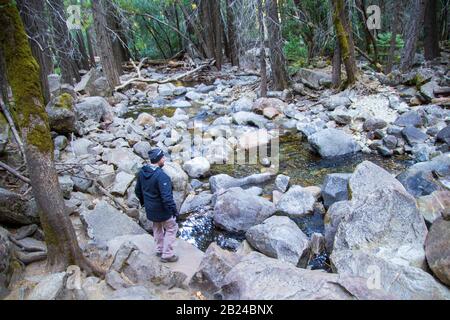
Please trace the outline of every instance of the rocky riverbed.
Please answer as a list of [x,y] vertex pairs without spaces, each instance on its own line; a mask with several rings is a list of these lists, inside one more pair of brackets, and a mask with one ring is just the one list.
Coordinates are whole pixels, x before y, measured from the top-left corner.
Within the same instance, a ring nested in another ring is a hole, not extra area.
[[[42,273],[46,251],[43,232],[38,227],[37,212],[32,201],[4,188],[0,189],[0,223],[8,228],[0,227],[0,294],[9,299],[202,299],[450,299],[449,249],[450,245],[449,211],[450,205],[449,101],[437,95],[438,89],[449,85],[448,58],[430,66],[420,65],[409,74],[386,77],[366,70],[359,85],[337,94],[329,87],[331,70],[300,70],[301,80],[289,90],[269,93],[269,98],[257,98],[258,77],[227,66],[220,73],[208,72],[208,80],[158,84],[137,82],[108,98],[100,72],[89,71],[75,88],[59,84],[57,76],[51,77],[53,98],[47,107],[55,145],[55,161],[68,210],[84,253],[109,271],[104,279],[87,277],[76,267],[58,274]],[[181,214],[179,239],[177,245],[180,261],[172,265],[162,265],[154,255],[151,226],[134,194],[135,175],[146,160],[148,151],[153,147],[163,148],[169,160],[163,168],[173,180],[174,195]],[[174,75],[148,68],[141,71],[148,78],[164,80]],[[7,136],[0,145],[11,164],[15,162]],[[243,164],[235,158],[259,149],[259,155]],[[135,75],[126,73],[121,79],[124,83]]]

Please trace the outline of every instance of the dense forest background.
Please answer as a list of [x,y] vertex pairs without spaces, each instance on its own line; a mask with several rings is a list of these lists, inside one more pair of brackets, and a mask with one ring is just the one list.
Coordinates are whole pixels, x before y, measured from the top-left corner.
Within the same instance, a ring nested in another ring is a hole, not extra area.
[[[270,52],[270,57],[277,80],[273,85],[279,89],[287,87],[286,79],[300,68],[317,63],[324,57],[330,63],[340,52],[336,39],[340,40],[338,22],[342,21],[345,34],[349,39],[349,57],[354,61],[355,52],[369,60],[376,69],[390,73],[393,64],[399,63],[401,56],[403,69],[411,65],[417,43],[419,48],[423,48],[426,59],[433,59],[439,55],[439,41],[448,41],[449,31],[449,0],[419,1],[375,1],[357,0],[345,1],[306,1],[288,0],[278,1],[240,0],[206,1],[163,0],[103,1],[48,1],[40,0],[24,1],[20,0],[16,2],[28,34],[30,44],[41,68],[41,78],[45,101],[49,99],[47,75],[53,73],[61,74],[65,82],[71,84],[80,80],[80,70],[88,70],[99,62],[93,57],[98,56],[103,64],[111,66],[105,69],[112,86],[119,84],[118,76],[122,73],[121,64],[131,58],[138,61],[144,57],[151,59],[170,59],[187,52],[191,58],[213,58],[219,70],[225,60],[235,65],[248,66],[240,61],[254,48],[253,55],[258,52],[260,46],[261,30],[264,34],[263,40]],[[259,29],[259,6],[264,17],[261,21],[265,28]],[[68,29],[66,22],[74,20],[73,28]],[[80,20],[75,21],[71,16],[78,13]],[[378,6],[380,12],[371,11],[372,6]],[[73,11],[73,5],[79,6],[79,11]]]

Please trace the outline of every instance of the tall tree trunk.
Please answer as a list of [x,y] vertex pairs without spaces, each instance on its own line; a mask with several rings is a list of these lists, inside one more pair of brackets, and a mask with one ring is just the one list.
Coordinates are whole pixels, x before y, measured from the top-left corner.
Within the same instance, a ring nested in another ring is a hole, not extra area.
[[222,18],[221,20],[221,27],[222,33],[223,45],[225,53],[225,55],[231,63],[231,49],[226,28],[225,27],[225,20],[224,22]]
[[426,7],[424,21],[424,32],[425,36],[424,40],[425,60],[432,60],[436,58],[440,55],[439,42],[439,31],[437,15],[437,11],[438,7],[437,4],[438,0],[428,0],[428,3]]
[[201,0],[199,4],[199,16],[201,25],[203,25],[203,37],[205,41],[206,47],[206,54],[208,58],[214,58],[216,67],[220,70],[222,66],[223,52],[223,45],[220,8],[220,1],[212,0]]
[[58,178],[53,162],[53,147],[48,120],[41,92],[38,65],[31,52],[26,34],[17,9],[10,0],[0,0],[0,44],[5,61],[7,77],[12,90],[15,103],[14,113],[22,135],[25,149],[29,175],[35,199],[40,209],[40,221],[44,231],[47,246],[48,266],[51,271],[61,271],[66,269],[69,265],[76,264],[89,273],[101,274],[101,270],[89,262],[83,255],[78,243],[73,226],[68,216]]
[[345,10],[344,0],[333,0],[334,11],[333,16],[334,24],[340,48],[340,53],[346,70],[347,78],[347,85],[350,85],[356,82],[358,72],[357,71],[355,56],[354,51],[354,46],[352,37],[350,37],[351,32],[352,32],[350,24],[345,20],[347,20]]
[[341,84],[341,53],[340,48],[339,41],[340,40],[336,39],[335,48],[333,55],[332,66],[332,83],[334,88],[339,88]]
[[388,74],[392,71],[393,66],[395,57],[395,53],[397,45],[397,43],[396,39],[398,34],[399,34],[401,21],[401,12],[402,2],[403,1],[399,0],[395,2],[394,8],[394,12],[392,17],[391,30],[391,34],[390,45],[385,69],[385,73]]
[[80,55],[80,61],[81,65],[84,70],[89,70],[89,58],[87,53],[86,48],[83,37],[82,30],[77,30],[76,34],[77,38],[78,48]]
[[[172,9],[174,13],[175,21],[177,30],[181,30],[180,20],[179,13],[177,7],[175,3],[173,3],[172,8]],[[178,41],[179,50],[184,50],[183,39],[180,33],[177,33],[177,37]]]
[[103,0],[92,0],[92,8],[94,23],[95,30],[97,39],[97,44],[100,55],[100,59],[102,64],[102,68],[105,75],[110,88],[112,91],[120,83],[118,66],[112,54],[113,50],[111,39],[108,30],[107,30],[106,13]]
[[414,62],[414,55],[415,57],[417,43],[421,28],[423,24],[426,4],[426,0],[412,0],[414,1],[411,13],[407,24],[406,31],[405,35],[406,39],[402,54],[400,65],[400,70],[404,72],[408,71],[412,66]]
[[258,0],[258,22],[259,26],[260,46],[260,77],[261,75],[260,93],[261,97],[266,97],[267,95],[267,73],[266,66],[265,43],[265,35],[264,28],[263,11],[262,0]]
[[94,50],[93,49],[91,35],[92,29],[93,28],[89,27],[86,32],[86,38],[87,46],[89,57],[89,59],[91,67],[95,67],[96,66]]
[[117,66],[117,70],[120,76],[123,74],[122,66],[122,62],[127,60],[127,56],[129,56],[124,48],[126,48],[126,39],[122,36],[121,28],[118,17],[118,13],[114,3],[110,1],[104,1],[103,4],[105,5],[106,19],[107,26],[110,30],[107,31],[111,40],[112,46],[112,53],[115,62]]
[[216,67],[221,71],[223,60],[223,25],[221,21],[221,10],[220,1],[210,0],[211,2],[210,9],[211,7],[211,20],[213,28],[214,40],[214,55],[216,62]]
[[199,4],[199,16],[201,20],[201,25],[203,25],[203,39],[205,39],[206,51],[207,58],[214,58],[215,54],[214,41],[214,31],[212,26],[211,7],[210,9],[211,1],[209,0],[201,0]]
[[46,3],[48,4],[53,27],[53,36],[56,53],[61,71],[61,79],[63,83],[74,84],[74,78],[79,78],[78,72],[74,72],[73,59],[73,50],[68,29],[66,24],[65,17],[64,4],[63,0],[55,0]]
[[266,22],[268,33],[268,39],[270,52],[271,72],[272,86],[274,90],[285,90],[288,86],[288,78],[286,70],[286,64],[283,52],[283,44],[280,24],[278,16],[278,11],[277,0],[265,0],[266,8]]
[[[176,2],[181,10],[183,14],[186,25],[186,30],[187,28],[188,33],[193,33],[195,36],[199,44],[198,50],[200,54],[207,58],[212,58],[213,56],[213,52],[209,50],[206,39],[205,39],[204,35],[196,23],[191,20],[189,12],[187,10],[182,3],[178,0]],[[199,11],[199,16],[202,17],[202,9],[200,6]]]
[[231,64],[234,66],[239,66],[239,46],[238,41],[236,35],[235,17],[232,6],[232,0],[227,0],[226,7],[227,21],[228,41],[230,49],[230,54]]
[[51,66],[49,66],[49,61],[52,62],[49,58],[51,54],[47,42],[45,26],[42,19],[44,15],[44,4],[43,0],[27,0],[29,1],[20,0],[17,4],[21,16],[27,33],[30,39],[30,44],[33,55],[39,65],[39,72],[44,103],[47,104],[50,100],[50,93],[48,80],[48,76],[51,72]]

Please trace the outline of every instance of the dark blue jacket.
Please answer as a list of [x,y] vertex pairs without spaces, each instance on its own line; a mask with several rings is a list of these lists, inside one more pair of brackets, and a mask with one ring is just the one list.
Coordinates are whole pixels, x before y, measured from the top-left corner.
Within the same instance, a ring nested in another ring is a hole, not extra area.
[[135,188],[135,192],[142,206],[145,206],[147,218],[151,221],[156,222],[160,222],[165,221],[174,216],[178,216],[177,208],[173,196],[171,179],[160,167],[144,166],[138,174],[136,187]]

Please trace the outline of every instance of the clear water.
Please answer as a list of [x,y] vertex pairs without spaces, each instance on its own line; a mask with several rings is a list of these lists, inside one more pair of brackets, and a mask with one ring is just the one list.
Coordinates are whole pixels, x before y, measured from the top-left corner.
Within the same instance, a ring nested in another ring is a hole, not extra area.
[[[279,153],[280,157],[280,165],[278,174],[283,174],[290,177],[290,185],[313,186],[320,186],[328,173],[351,173],[359,163],[368,160],[373,162],[394,174],[398,174],[413,163],[402,157],[385,158],[377,155],[368,155],[360,153],[331,160],[322,159],[311,151],[307,142],[296,132],[288,132],[280,137]],[[236,250],[245,238],[245,234],[235,234],[221,230],[213,224],[213,211],[201,210],[192,214],[185,220],[180,222],[179,237],[193,244],[204,252],[211,243],[215,242],[224,249]],[[210,175],[225,173],[237,178],[264,171],[264,167],[260,165],[216,165],[211,166]],[[314,233],[324,233],[323,212],[316,212],[310,215],[293,219],[302,231],[309,237]],[[167,116],[171,117],[177,108],[162,105],[158,106],[142,105],[135,107],[123,117],[135,118],[142,112],[148,112],[157,117]],[[310,257],[307,268],[330,271],[329,258],[325,252],[319,255]],[[205,120],[211,120],[211,115],[199,109],[199,105],[191,108],[183,108],[192,119]],[[263,196],[270,199],[274,188],[274,178],[261,186],[263,190]],[[191,86],[196,83],[187,83]]]

